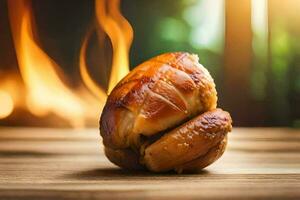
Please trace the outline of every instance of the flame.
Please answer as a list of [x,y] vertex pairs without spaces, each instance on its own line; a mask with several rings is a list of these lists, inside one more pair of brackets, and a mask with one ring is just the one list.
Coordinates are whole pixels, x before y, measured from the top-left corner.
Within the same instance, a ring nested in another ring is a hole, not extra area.
[[120,0],[96,0],[96,5],[95,3],[97,21],[98,23],[109,37],[111,41],[113,49],[112,67],[110,76],[108,90],[109,94],[113,88],[129,71],[129,50],[132,42],[133,36],[133,30],[131,26],[128,21],[124,18],[120,12]]
[[107,97],[106,93],[105,92],[102,88],[97,85],[90,76],[87,68],[86,61],[86,51],[88,42],[92,32],[92,30],[90,30],[84,39],[82,45],[80,52],[79,59],[80,73],[83,80],[88,89],[93,92],[93,93],[101,103],[99,104],[103,106]]
[[13,100],[10,94],[7,92],[3,90],[0,90],[0,119],[2,119],[7,117],[13,112],[14,106]]
[[[97,119],[106,100],[107,94],[111,92],[112,88],[129,72],[129,61],[128,56],[133,36],[133,32],[132,28],[128,22],[122,15],[120,11],[120,0],[96,0],[95,6],[96,12],[97,26],[90,30],[84,39],[80,52],[79,59],[80,74],[85,84],[89,91],[84,87],[79,87],[75,90],[70,88],[65,82],[65,78],[61,72],[59,66],[47,54],[40,46],[36,34],[36,28],[31,10],[31,0],[9,0],[8,5],[9,17],[11,28],[21,79],[10,75],[8,80],[0,78],[0,119],[7,117],[17,108],[25,108],[34,115],[38,117],[42,117],[54,114],[69,121],[72,126],[77,127],[82,127],[87,123],[87,119]],[[108,90],[107,92],[102,88],[91,78],[86,61],[86,53],[89,40],[92,32],[96,28],[100,28],[96,31],[103,30],[107,34],[111,41],[112,45],[112,64]],[[94,96],[89,93],[90,90]]]
[[[96,0],[95,4],[96,14],[98,24],[104,31],[109,37],[111,41],[113,49],[113,55],[111,71],[107,93],[109,94],[113,88],[129,71],[129,52],[133,37],[133,30],[131,26],[127,20],[123,16],[120,11],[120,0]],[[93,29],[88,31],[88,32],[83,41],[80,53],[80,70],[81,76],[85,84],[90,91],[97,96],[100,101],[104,104],[107,97],[107,95],[104,90],[96,83],[92,79],[88,72],[86,62],[86,51],[89,39],[90,39]]]
[[81,101],[63,82],[58,75],[58,65],[41,49],[37,43],[33,33],[34,27],[35,29],[30,12],[30,8],[28,1],[10,0],[8,3],[11,26],[16,52],[21,75],[26,86],[27,92],[27,104],[29,111],[38,116],[42,116],[50,113],[54,113],[59,116],[69,120],[73,126],[83,126],[83,121],[84,109]]

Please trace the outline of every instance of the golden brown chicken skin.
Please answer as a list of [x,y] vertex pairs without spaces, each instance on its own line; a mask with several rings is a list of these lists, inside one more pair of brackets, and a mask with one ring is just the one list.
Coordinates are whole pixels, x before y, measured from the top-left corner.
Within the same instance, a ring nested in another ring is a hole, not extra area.
[[100,119],[100,131],[105,148],[106,155],[110,161],[121,167],[129,169],[147,169],[151,171],[160,172],[174,170],[178,172],[199,170],[207,166],[219,158],[225,150],[227,139],[227,134],[231,129],[232,122],[229,113],[217,108],[217,94],[214,82],[208,71],[198,62],[198,56],[187,53],[178,52],[164,54],[153,58],[139,65],[117,84],[108,98]]

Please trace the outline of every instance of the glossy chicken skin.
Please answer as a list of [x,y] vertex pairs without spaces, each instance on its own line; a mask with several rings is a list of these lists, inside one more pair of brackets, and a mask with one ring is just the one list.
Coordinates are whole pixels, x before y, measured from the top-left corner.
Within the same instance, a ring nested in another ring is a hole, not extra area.
[[[226,135],[231,129],[231,119],[228,113],[216,108],[217,102],[217,94],[213,80],[207,70],[198,63],[198,56],[186,53],[178,52],[164,54],[151,59],[138,66],[123,79],[113,90],[109,96],[101,116],[100,125],[100,132],[102,136],[106,154],[109,160],[123,168],[136,169],[146,168],[157,172],[168,171],[173,169],[177,171],[199,169],[205,167],[222,155],[209,151],[214,149],[219,152],[223,152],[226,145]],[[204,157],[207,153],[210,157]]]

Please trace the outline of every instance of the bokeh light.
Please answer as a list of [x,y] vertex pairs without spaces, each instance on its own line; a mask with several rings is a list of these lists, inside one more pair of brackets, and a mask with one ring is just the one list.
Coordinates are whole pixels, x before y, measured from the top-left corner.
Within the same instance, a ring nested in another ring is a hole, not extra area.
[[0,90],[0,119],[2,119],[8,117],[13,111],[14,105],[13,100],[10,95],[6,91]]

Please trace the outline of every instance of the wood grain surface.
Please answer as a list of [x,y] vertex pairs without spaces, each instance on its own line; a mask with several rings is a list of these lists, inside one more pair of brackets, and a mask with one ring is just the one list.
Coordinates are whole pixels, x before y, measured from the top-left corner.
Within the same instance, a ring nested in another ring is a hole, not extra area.
[[198,174],[177,174],[173,173],[163,174],[155,174],[144,172],[129,172],[117,168],[106,159],[103,153],[100,136],[97,129],[72,130],[66,129],[40,129],[18,128],[0,128],[0,199],[123,199],[238,199],[300,199],[300,131],[295,129],[255,128],[256,129],[235,128],[229,136],[229,144],[224,156],[218,161]]

